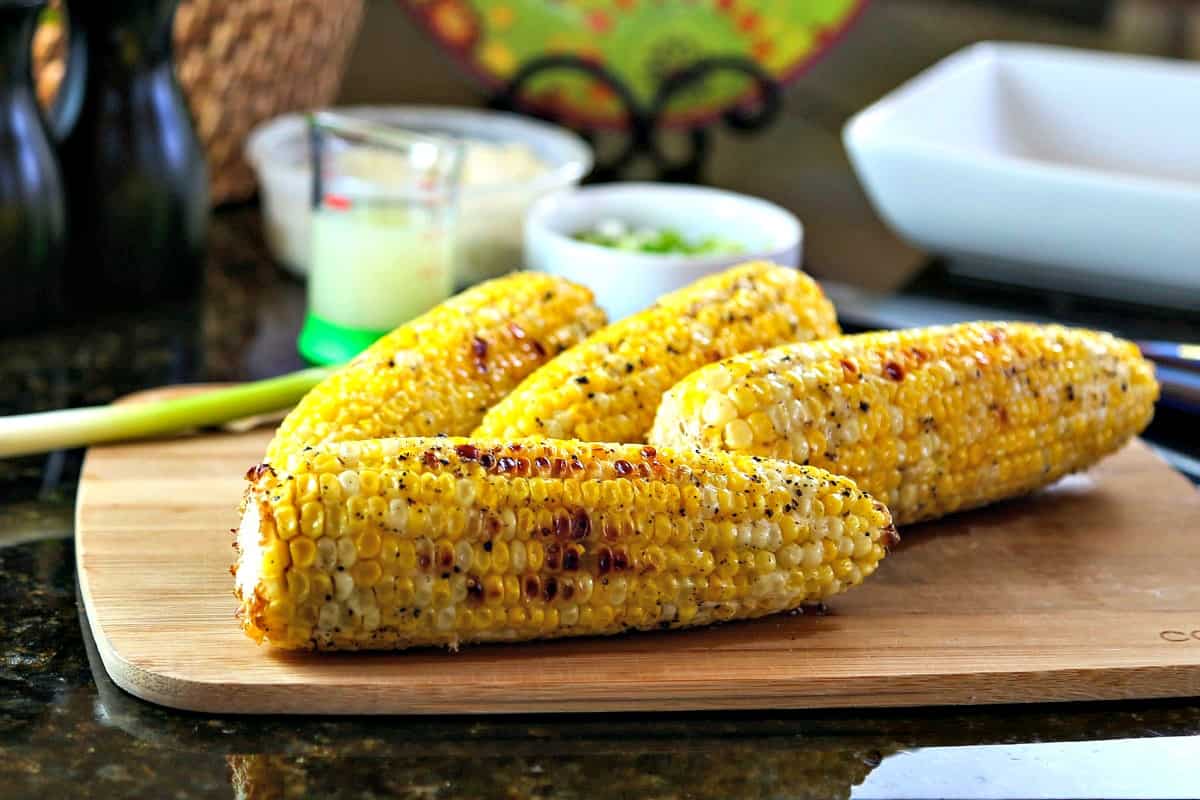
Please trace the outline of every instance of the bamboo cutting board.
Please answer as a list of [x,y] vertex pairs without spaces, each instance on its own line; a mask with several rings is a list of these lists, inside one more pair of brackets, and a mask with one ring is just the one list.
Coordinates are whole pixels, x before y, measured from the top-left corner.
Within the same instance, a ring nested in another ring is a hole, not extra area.
[[903,531],[904,541],[863,586],[833,600],[827,615],[782,616],[706,629],[534,644],[471,646],[458,653],[426,650],[395,654],[294,654],[257,646],[242,634],[233,616],[231,541],[246,468],[259,460],[271,432],[262,430],[92,449],[86,458],[78,494],[76,549],[83,598],[104,665],[118,685],[144,699],[173,707],[214,712],[313,713],[480,713],[898,706],[1163,697],[1200,695],[1200,493],[1138,441],[1085,475],[1071,477],[1035,496]]

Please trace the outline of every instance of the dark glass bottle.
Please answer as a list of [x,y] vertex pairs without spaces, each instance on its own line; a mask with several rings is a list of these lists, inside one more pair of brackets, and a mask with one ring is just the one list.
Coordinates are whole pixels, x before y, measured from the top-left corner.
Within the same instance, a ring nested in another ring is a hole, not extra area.
[[31,71],[31,43],[44,0],[0,0],[0,283],[0,329],[7,331],[22,330],[53,319],[58,315],[65,244],[64,197],[54,153],[36,98]]
[[70,245],[66,270],[72,306],[79,311],[143,307],[152,302],[189,297],[197,293],[202,276],[203,250],[209,212],[204,159],[173,67],[172,25],[178,0],[66,0],[70,30],[67,74],[54,114],[62,174],[66,188]]

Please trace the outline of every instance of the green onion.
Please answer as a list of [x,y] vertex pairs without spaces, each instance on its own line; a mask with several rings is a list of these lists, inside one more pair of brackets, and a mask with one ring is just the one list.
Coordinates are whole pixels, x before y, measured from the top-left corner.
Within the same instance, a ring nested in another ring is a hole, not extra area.
[[248,417],[284,409],[294,404],[311,388],[333,372],[328,368],[311,368],[275,378],[165,400],[80,408],[0,417],[0,457],[17,456],[117,441],[146,438],[178,433],[201,427],[219,425]]
[[743,252],[745,248],[742,243],[717,236],[710,236],[691,241],[675,230],[667,228],[661,229],[632,229],[619,219],[602,220],[594,228],[575,233],[573,237],[578,241],[624,251],[660,254],[706,255],[715,254],[730,254]]

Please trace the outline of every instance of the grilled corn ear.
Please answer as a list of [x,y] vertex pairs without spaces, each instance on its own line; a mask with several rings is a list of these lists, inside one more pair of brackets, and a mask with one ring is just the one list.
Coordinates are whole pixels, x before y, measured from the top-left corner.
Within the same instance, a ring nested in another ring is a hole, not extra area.
[[390,436],[466,435],[481,421],[485,411],[535,369],[601,327],[606,321],[588,289],[554,276],[530,272],[518,272],[473,287],[381,338],[344,368],[311,390],[284,420],[268,449],[267,462],[276,463],[290,450],[331,441],[358,440]]
[[487,438],[510,439],[529,436],[614,442],[644,442],[663,392],[699,366],[745,351],[838,334],[835,311],[817,284],[800,271],[755,261],[712,276],[663,297],[652,307],[607,327],[539,369],[489,412],[473,435]]
[[789,462],[715,453],[545,440],[507,444],[441,437],[353,442],[290,454],[285,464],[252,468],[238,540],[240,556],[235,572],[243,626],[252,637],[282,648],[373,649],[615,633],[632,629],[689,626],[774,613],[824,599],[862,581],[874,571],[895,535],[887,510],[844,478]]
[[890,507],[898,525],[928,519],[1031,491],[1088,466],[1119,447],[1149,424],[1158,392],[1152,366],[1133,345],[1107,334],[1058,326],[1012,323],[972,323],[942,327],[865,334],[741,355],[697,371],[666,393],[649,440],[655,445],[722,448],[737,452],[788,459],[844,474]]

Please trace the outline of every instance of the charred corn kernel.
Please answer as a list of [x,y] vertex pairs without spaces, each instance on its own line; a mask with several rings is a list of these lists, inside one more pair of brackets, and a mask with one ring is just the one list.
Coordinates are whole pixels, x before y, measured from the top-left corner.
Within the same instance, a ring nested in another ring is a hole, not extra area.
[[[664,296],[653,307],[604,328],[534,372],[488,413],[474,435],[504,439],[532,436],[612,442],[643,442],[662,394],[685,375],[704,364],[734,354],[779,344],[837,335],[838,331],[834,310],[816,283],[799,271],[757,261],[736,267]],[[712,414],[736,416],[736,412],[715,406]]]
[[[485,411],[551,357],[583,340],[604,324],[604,315],[593,302],[591,291],[557,277],[531,272],[518,272],[471,288],[381,338],[349,364],[311,390],[283,422],[267,450],[266,461],[278,468],[287,468],[287,453],[299,453],[304,446],[330,442],[356,442],[379,437],[469,433],[481,420]],[[351,467],[360,460],[379,456],[344,444],[327,455]],[[369,472],[355,489],[372,495],[380,489]]]
[[[706,624],[720,619],[755,617],[823,599],[870,576],[895,534],[886,509],[859,491],[849,479],[786,461],[716,452],[547,440],[511,443],[438,437],[366,442],[347,451],[358,460],[352,468],[322,458],[334,445],[319,445],[295,463],[300,472],[292,474],[265,467],[252,471],[238,541],[236,584],[247,633],[282,648],[371,649],[612,633],[632,629]],[[290,482],[299,486],[317,463],[343,477],[348,469],[376,472],[380,493],[375,511],[352,523],[358,493],[321,507],[327,527],[322,537],[282,539],[275,516],[302,503],[298,492],[289,504],[277,487]],[[628,503],[591,507],[567,501],[566,485],[619,483]],[[462,506],[454,491],[416,500],[428,478],[436,485],[492,484],[493,501]],[[802,544],[784,541],[782,519],[821,535]],[[694,515],[680,515],[681,488],[696,488],[701,500]],[[389,509],[397,502],[410,508],[398,530]],[[547,500],[534,506],[532,487],[545,483]],[[513,538],[502,540],[503,518],[511,520]],[[812,516],[835,507],[842,517]],[[511,491],[519,477],[529,491]]]
[[[666,393],[649,438],[653,446],[727,448],[746,453],[795,460],[845,475],[890,508],[898,525],[925,520],[1029,492],[1086,467],[1119,448],[1148,425],[1158,393],[1153,367],[1132,344],[1102,333],[1053,325],[986,322],[849,336],[737,356],[696,371]],[[728,428],[762,413],[772,420],[774,434],[729,440]],[[869,500],[827,497],[813,516],[835,516],[846,506],[855,519],[866,517]],[[711,409],[736,406],[738,417],[715,420]],[[752,395],[762,399],[744,408],[734,399]],[[857,521],[846,526],[847,542],[858,533]],[[866,544],[843,553],[866,552]]]

